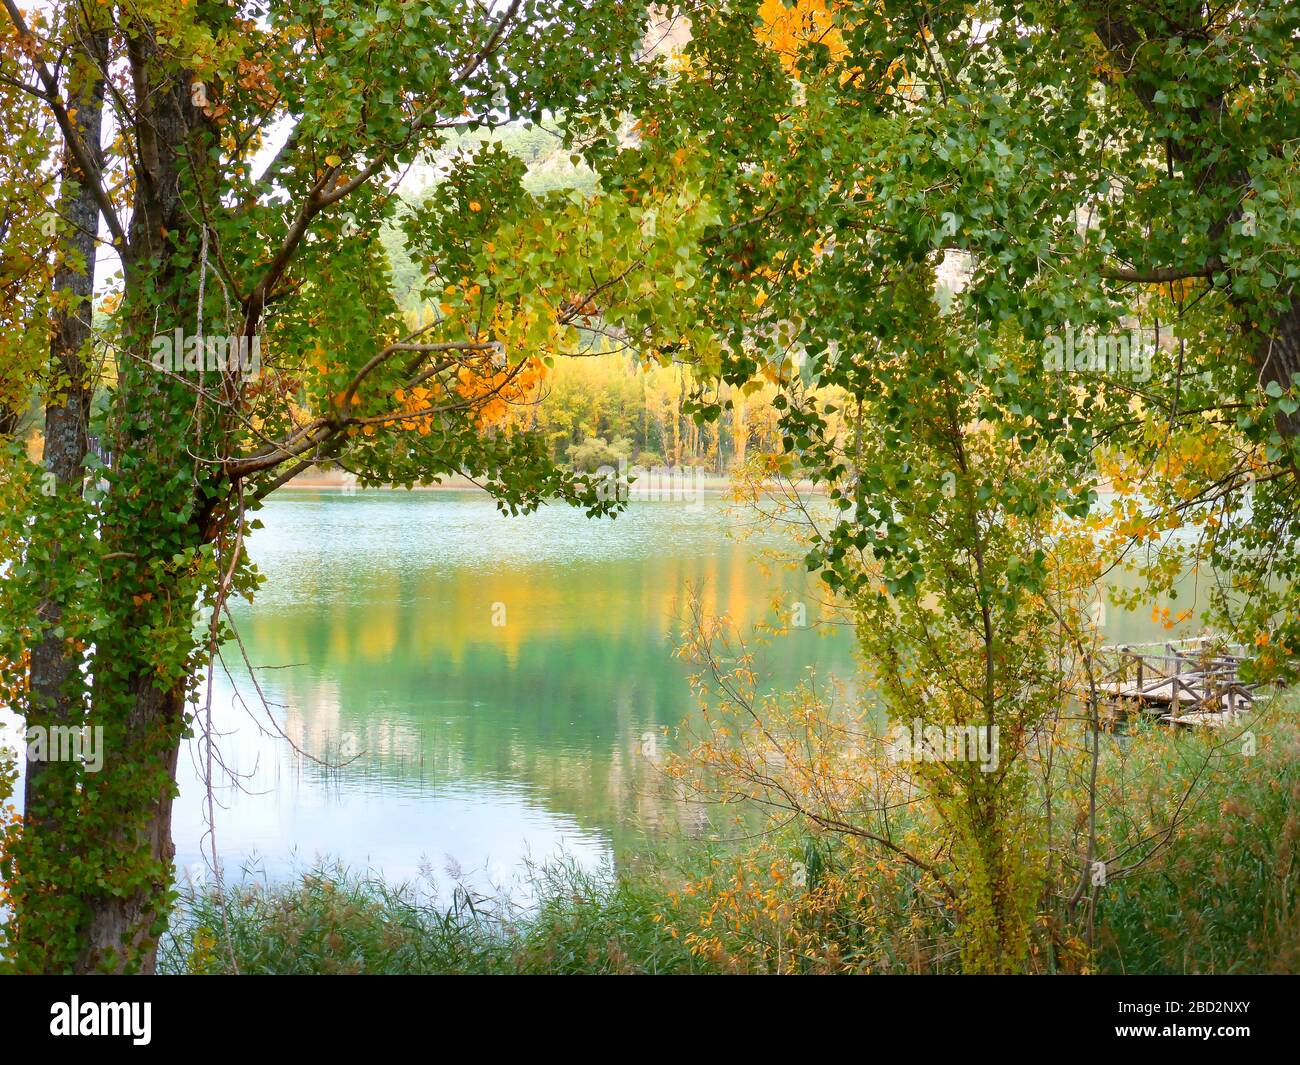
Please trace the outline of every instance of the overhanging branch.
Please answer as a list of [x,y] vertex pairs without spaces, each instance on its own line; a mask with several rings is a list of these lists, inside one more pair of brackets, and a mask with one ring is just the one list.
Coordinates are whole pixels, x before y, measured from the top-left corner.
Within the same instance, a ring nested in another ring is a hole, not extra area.
[[[101,170],[89,148],[82,139],[61,97],[57,79],[42,60],[33,56],[33,64],[45,90],[41,97],[52,109],[67,146],[77,163],[83,179],[90,187],[120,254],[125,254],[126,235],[117,216],[111,200],[103,187]],[[31,45],[34,52],[40,45],[39,40],[32,34],[14,0],[1,0],[17,35]]]
[[1193,278],[1207,278],[1223,269],[1222,261],[1216,258],[1211,258],[1202,264],[1191,266],[1176,266],[1152,268],[1137,268],[1113,267],[1100,269],[1100,276],[1106,279],[1132,283],[1158,284]]

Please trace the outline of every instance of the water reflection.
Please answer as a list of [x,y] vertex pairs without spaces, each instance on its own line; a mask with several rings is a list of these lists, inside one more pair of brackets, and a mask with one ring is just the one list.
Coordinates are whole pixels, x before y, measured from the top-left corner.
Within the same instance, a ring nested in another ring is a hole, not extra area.
[[[724,504],[637,503],[615,522],[596,522],[563,507],[512,520],[475,492],[365,492],[354,495],[297,491],[281,494],[267,507],[250,551],[267,578],[255,608],[235,608],[240,634],[270,708],[262,709],[237,647],[229,646],[214,685],[213,710],[222,761],[241,777],[237,787],[219,777],[216,844],[228,870],[250,866],[268,878],[282,878],[324,856],[401,881],[431,871],[446,885],[449,865],[477,884],[510,882],[527,858],[544,859],[562,850],[585,866],[631,854],[651,842],[704,831],[704,812],[673,797],[659,773],[661,729],[674,727],[692,708],[686,668],[672,657],[691,584],[702,589],[705,609],[746,627],[767,616],[774,592],[815,604],[803,576],[766,577],[752,559],[773,539],[736,543]],[[852,675],[851,639],[812,625],[763,647],[760,659],[774,686],[790,687],[811,669],[845,678]],[[202,750],[194,743],[183,756],[174,831],[181,870],[199,870],[207,849]],[[1132,613],[1108,608],[1105,635],[1114,642],[1172,638],[1196,631],[1195,621],[1168,631],[1152,620],[1149,606]],[[1196,579],[1188,575],[1173,608],[1194,606]]]
[[[799,577],[764,578],[751,557],[771,540],[742,545],[730,539],[723,504],[637,503],[615,522],[595,522],[564,508],[508,519],[477,493],[359,494],[291,493],[269,506],[250,550],[269,579],[254,609],[235,612],[249,658],[258,668],[259,683],[272,706],[274,725],[266,723],[236,649],[226,649],[231,679],[219,677],[213,694],[224,762],[248,775],[239,789],[221,788],[217,847],[231,867],[259,857],[258,868],[276,878],[322,854],[404,879],[427,865],[512,876],[526,855],[542,859],[563,848],[585,864],[629,853],[651,839],[703,830],[704,812],[673,797],[659,770],[663,729],[675,726],[692,708],[686,668],[672,658],[691,585],[701,589],[704,607],[747,627],[766,615],[778,584],[793,596]],[[808,628],[764,647],[763,660],[775,686],[792,684],[809,668],[847,676],[852,668],[849,639]],[[192,767],[175,814],[178,862],[199,865],[204,822],[202,776]]]

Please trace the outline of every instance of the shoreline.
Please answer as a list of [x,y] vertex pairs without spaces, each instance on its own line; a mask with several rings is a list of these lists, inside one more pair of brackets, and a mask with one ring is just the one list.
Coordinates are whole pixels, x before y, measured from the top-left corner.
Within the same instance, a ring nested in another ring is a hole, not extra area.
[[[389,491],[473,491],[488,494],[481,486],[460,475],[449,476],[436,483],[414,485],[409,487],[386,484],[361,487],[351,475],[338,470],[320,470],[313,467],[286,483],[282,488],[287,489],[351,492],[380,490]],[[635,484],[630,498],[654,500],[656,493],[699,490],[709,495],[722,495],[732,490],[733,484],[729,476],[708,473],[703,475],[680,474],[676,474],[669,480],[661,475],[646,478],[646,488],[640,490]],[[825,491],[805,481],[796,484],[801,492],[822,495]],[[681,467],[680,470],[689,471],[692,467]]]

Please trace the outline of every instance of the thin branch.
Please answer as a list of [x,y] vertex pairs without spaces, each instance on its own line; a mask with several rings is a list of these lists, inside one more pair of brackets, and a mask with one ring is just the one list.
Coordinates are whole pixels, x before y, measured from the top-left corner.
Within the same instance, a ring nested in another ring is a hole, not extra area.
[[[46,92],[41,96],[53,111],[66,145],[76,160],[83,179],[90,187],[119,252],[124,254],[127,238],[110,199],[102,184],[102,173],[91,152],[80,136],[60,93],[57,79],[42,60],[34,56],[32,61]],[[17,35],[37,50],[40,46],[39,40],[32,34],[14,0],[1,0]]]

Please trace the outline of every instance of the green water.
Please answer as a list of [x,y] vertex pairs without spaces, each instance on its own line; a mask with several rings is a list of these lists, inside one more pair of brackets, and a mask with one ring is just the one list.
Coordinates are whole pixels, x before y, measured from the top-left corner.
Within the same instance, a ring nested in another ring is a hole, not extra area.
[[[327,856],[401,880],[430,871],[443,882],[456,869],[473,881],[509,882],[527,858],[544,859],[562,850],[581,863],[617,860],[653,844],[706,829],[704,812],[675,798],[662,773],[664,738],[693,708],[686,665],[672,657],[694,588],[708,613],[725,613],[744,629],[772,616],[772,599],[805,602],[809,624],[758,649],[772,685],[792,685],[808,672],[851,676],[850,639],[819,625],[811,581],[783,571],[764,573],[757,556],[781,541],[736,539],[734,515],[718,500],[635,502],[617,521],[594,521],[561,506],[520,518],[502,517],[484,495],[464,492],[295,492],[280,494],[266,509],[249,551],[268,579],[254,606],[235,610],[238,629],[267,705],[263,707],[236,646],[224,649],[229,676],[218,674],[212,704],[225,774],[217,767],[217,848],[228,870],[250,865],[273,879]],[[183,762],[175,829],[179,866],[196,870],[206,852],[202,750],[195,744]]]
[[[726,613],[743,629],[772,616],[773,602],[805,602],[809,624],[759,648],[759,665],[774,687],[790,687],[811,670],[852,680],[851,641],[846,633],[819,626],[814,584],[784,570],[765,573],[757,557],[781,541],[736,539],[739,519],[721,502],[636,502],[617,521],[594,521],[561,506],[520,518],[503,518],[485,496],[467,492],[289,492],[277,495],[249,549],[268,579],[254,606],[235,609],[240,634],[261,690],[260,698],[237,647],[228,646],[213,689],[214,724],[220,733],[215,841],[224,867],[279,879],[327,857],[401,881],[421,876],[508,887],[526,861],[564,853],[584,864],[621,861],[647,848],[707,831],[705,812],[676,798],[662,776],[663,729],[672,730],[692,709],[687,666],[673,657],[693,587],[709,613]],[[181,872],[199,872],[207,849],[203,749],[196,743],[182,757],[175,835]],[[1146,609],[1138,613],[1107,612],[1107,638],[1126,641],[1165,636]]]

